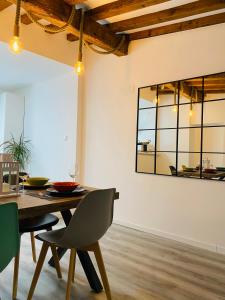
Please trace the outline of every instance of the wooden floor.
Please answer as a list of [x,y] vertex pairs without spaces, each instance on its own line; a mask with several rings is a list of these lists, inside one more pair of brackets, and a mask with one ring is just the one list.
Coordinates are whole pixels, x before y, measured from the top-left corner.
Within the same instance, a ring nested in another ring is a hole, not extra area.
[[[114,300],[214,300],[225,299],[225,256],[216,254],[196,248],[141,232],[125,228],[114,224],[101,243],[103,253]],[[65,256],[62,261],[63,280],[59,281],[56,277],[54,269],[45,264],[33,300],[43,300],[64,299],[68,260],[68,256]],[[23,235],[22,240],[21,259],[18,296],[18,299],[26,299],[27,294],[35,266],[32,261],[29,235]],[[91,292],[87,283],[79,262],[78,261],[76,272],[76,282],[74,286],[71,298],[79,300],[106,300],[105,294],[103,293],[97,295]],[[2,300],[6,300],[10,299],[12,276],[12,263],[0,276],[0,293]],[[40,243],[37,241],[37,248],[40,249]]]

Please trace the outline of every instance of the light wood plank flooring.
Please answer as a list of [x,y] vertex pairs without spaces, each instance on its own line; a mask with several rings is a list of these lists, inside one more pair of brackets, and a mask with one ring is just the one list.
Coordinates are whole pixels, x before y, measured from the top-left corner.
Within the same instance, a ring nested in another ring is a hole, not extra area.
[[[220,300],[225,299],[225,256],[216,254],[169,240],[116,225],[113,225],[101,243],[103,255],[105,262],[114,300]],[[64,299],[66,283],[68,262],[68,255],[66,255],[61,262],[63,276],[63,280],[58,280],[54,269],[45,264],[33,299],[36,300],[43,300]],[[32,259],[29,235],[22,236],[21,260],[19,281],[18,300],[26,299],[35,266]],[[105,293],[97,294],[91,293],[79,261],[76,268],[76,281],[72,293],[71,299],[84,300],[106,300]],[[0,293],[2,300],[6,300],[11,299],[12,273],[12,263],[0,276]],[[37,240],[36,244],[39,252],[40,244]]]

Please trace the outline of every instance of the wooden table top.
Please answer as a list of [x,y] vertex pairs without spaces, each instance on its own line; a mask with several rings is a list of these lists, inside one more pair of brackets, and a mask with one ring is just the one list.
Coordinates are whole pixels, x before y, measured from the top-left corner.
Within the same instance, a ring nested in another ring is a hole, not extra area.
[[[16,202],[18,206],[19,214],[19,218],[22,219],[33,217],[45,214],[76,208],[80,201],[85,197],[87,193],[91,191],[96,190],[96,188],[90,187],[84,187],[88,191],[84,194],[79,195],[72,197],[43,199],[35,196],[29,195],[30,191],[26,192],[29,194],[24,193],[19,196],[15,196],[4,198],[0,198],[0,205],[5,203]],[[116,192],[115,199],[119,199],[119,194],[120,193]]]

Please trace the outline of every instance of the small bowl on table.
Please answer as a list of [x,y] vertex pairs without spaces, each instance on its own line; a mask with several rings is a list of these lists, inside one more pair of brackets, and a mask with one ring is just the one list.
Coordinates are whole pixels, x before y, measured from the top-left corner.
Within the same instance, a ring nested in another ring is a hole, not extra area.
[[69,192],[67,193],[72,192],[79,186],[79,183],[75,182],[54,182],[52,185],[53,188],[57,191],[62,193]]
[[49,180],[48,178],[42,177],[28,177],[30,178],[26,178],[28,179],[26,180],[29,185],[34,186],[40,186],[40,187],[45,185]]

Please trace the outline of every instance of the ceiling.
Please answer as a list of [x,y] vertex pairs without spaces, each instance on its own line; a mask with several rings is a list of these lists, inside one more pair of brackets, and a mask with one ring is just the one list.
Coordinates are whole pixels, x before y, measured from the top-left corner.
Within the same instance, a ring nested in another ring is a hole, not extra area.
[[[84,19],[84,26],[83,28],[85,41],[90,44],[93,44],[116,55],[121,56],[128,54],[129,46],[131,41],[147,38],[151,38],[161,35],[174,33],[186,30],[191,30],[202,27],[225,23],[225,0],[113,0],[39,0],[27,0],[22,2],[22,8],[29,12],[35,17],[35,21],[43,22],[47,22],[46,33],[53,27],[62,27],[68,19],[72,11],[70,6],[79,3],[74,14],[74,20],[72,24],[67,27],[67,40],[73,42],[79,39],[81,12],[78,8],[87,7]],[[5,9],[10,5],[16,3],[16,0],[0,0],[0,11]],[[33,22],[24,10],[21,19],[21,23],[27,26]]]
[[20,88],[39,82],[47,80],[56,76],[58,76],[71,72],[73,68],[67,65],[49,59],[27,51],[23,51],[19,56],[15,55],[10,52],[7,44],[0,42],[0,56],[1,60],[0,77],[0,90],[4,91],[5,90],[9,91]]
[[[167,0],[169,1],[163,3],[151,6],[150,6],[127,13],[122,14],[109,18],[100,21],[100,23],[112,23],[132,18],[145,15],[146,14],[148,14],[161,11],[179,6],[184,5],[189,3],[198,2],[198,0]],[[225,12],[225,7],[224,9],[220,9],[215,11],[211,11],[206,13],[203,13],[196,15],[167,22],[162,22],[160,26],[162,26],[176,23],[182,21],[192,20],[197,18],[200,17],[212,15],[219,13]],[[90,9],[107,4],[114,2],[111,0],[89,0],[84,2],[86,3],[82,6],[87,6],[89,10]],[[140,29],[129,30],[125,30],[124,32],[129,33],[140,31],[144,29],[147,29],[159,27],[159,24],[155,24],[155,25],[143,27]]]

